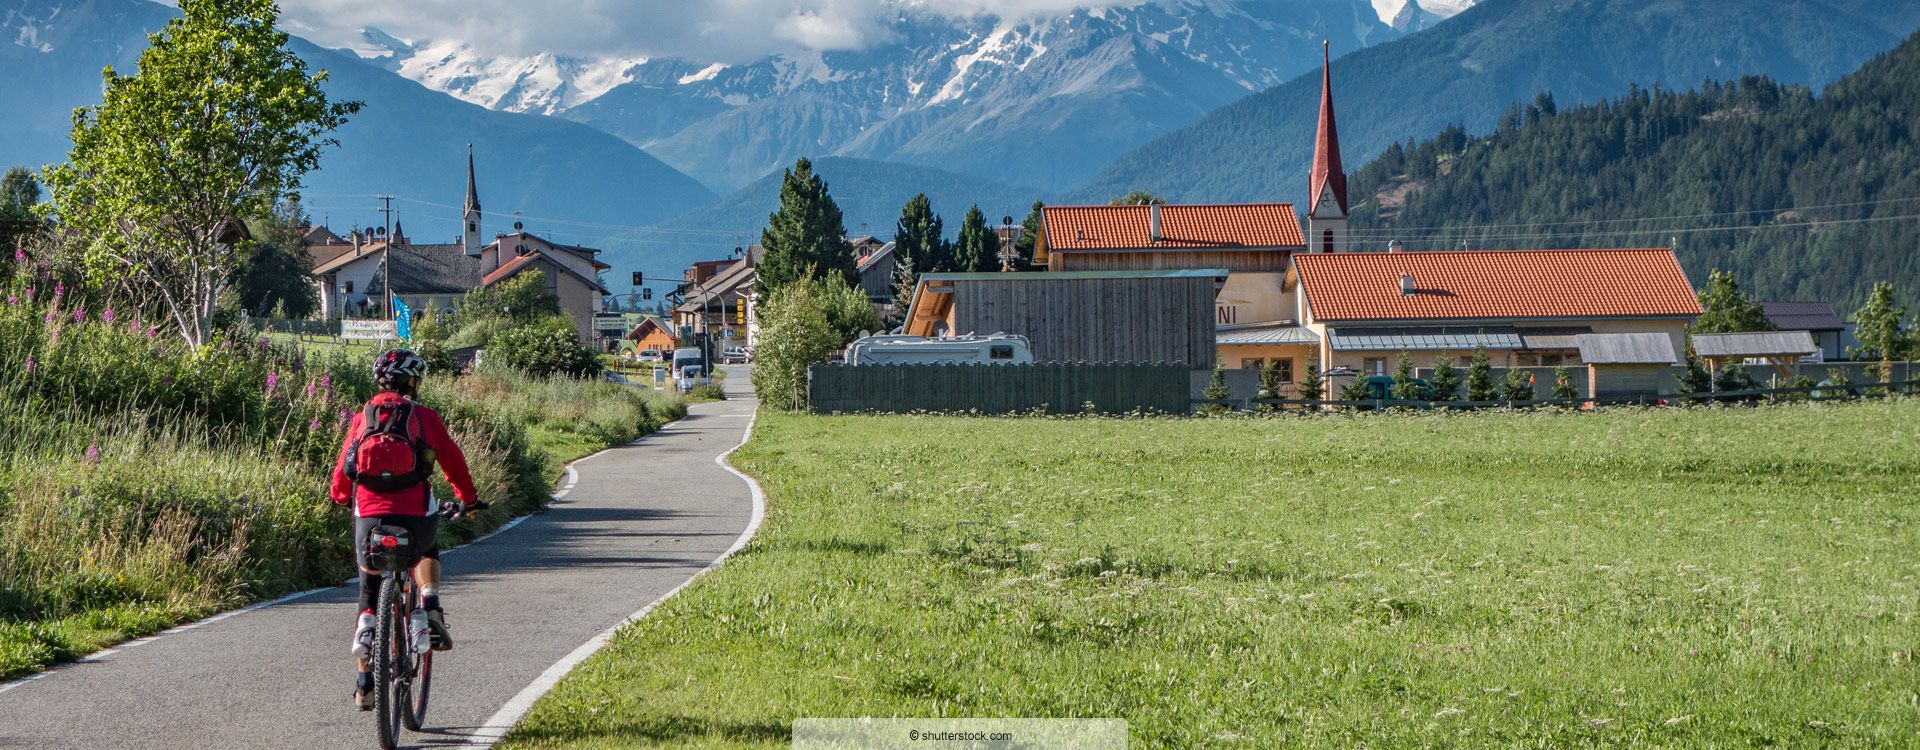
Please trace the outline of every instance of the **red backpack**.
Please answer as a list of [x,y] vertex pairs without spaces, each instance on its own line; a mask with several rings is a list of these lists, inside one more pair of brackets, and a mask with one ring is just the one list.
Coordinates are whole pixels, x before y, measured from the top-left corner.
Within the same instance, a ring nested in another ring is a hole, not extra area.
[[432,466],[425,441],[421,439],[412,418],[414,405],[409,399],[396,404],[368,404],[362,414],[363,432],[347,452],[344,473],[354,483],[377,492],[391,492],[417,486],[431,479]]

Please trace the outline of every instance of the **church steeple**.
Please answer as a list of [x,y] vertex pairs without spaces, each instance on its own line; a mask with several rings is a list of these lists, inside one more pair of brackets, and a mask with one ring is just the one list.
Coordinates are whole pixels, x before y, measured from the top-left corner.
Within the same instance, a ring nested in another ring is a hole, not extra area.
[[1347,247],[1348,196],[1346,179],[1341,160],[1331,92],[1330,59],[1330,44],[1323,41],[1323,85],[1313,163],[1310,176],[1309,219],[1309,250],[1324,252],[1345,251]]
[[467,193],[463,212],[464,228],[462,243],[467,256],[480,257],[482,249],[481,232],[482,212],[477,193],[477,185],[472,144],[469,144],[469,166],[467,178]]

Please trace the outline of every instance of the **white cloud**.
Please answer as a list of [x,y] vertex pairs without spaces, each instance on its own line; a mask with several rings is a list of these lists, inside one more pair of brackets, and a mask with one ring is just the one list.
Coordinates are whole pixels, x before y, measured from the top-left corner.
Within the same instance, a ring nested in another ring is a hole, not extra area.
[[482,50],[514,55],[549,52],[590,57],[615,55],[683,58],[703,62],[745,62],[776,52],[859,49],[890,39],[889,21],[904,12],[923,12],[952,17],[992,16],[1021,19],[1059,15],[1082,8],[1140,4],[1150,0],[403,0],[282,0],[283,23],[290,31],[327,46],[357,47],[361,28],[378,28],[405,39],[462,40]]

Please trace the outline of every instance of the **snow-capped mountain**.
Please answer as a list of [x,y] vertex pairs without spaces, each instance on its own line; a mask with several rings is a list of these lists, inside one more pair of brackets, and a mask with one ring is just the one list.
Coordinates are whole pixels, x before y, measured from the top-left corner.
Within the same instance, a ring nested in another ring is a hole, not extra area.
[[1381,21],[1398,30],[1407,33],[1421,30],[1457,14],[1474,5],[1478,0],[1370,0]]
[[445,40],[414,43],[376,29],[362,30],[362,43],[351,50],[359,56],[432,88],[469,102],[501,111],[555,114],[591,100],[632,79],[633,69],[646,62],[645,58],[612,58],[590,59],[546,53],[522,57],[487,57],[465,42]]
[[803,155],[836,155],[909,162],[1043,186],[1061,186],[1078,182],[1127,149],[1196,120],[1211,109],[1281,82],[1319,64],[1321,39],[1331,40],[1335,56],[1402,36],[1388,21],[1409,11],[1424,13],[1415,29],[1473,1],[1469,0],[1333,0],[1158,0],[1039,19],[956,18],[907,2],[882,39],[861,50],[779,54],[735,66],[679,59],[584,60],[548,54],[525,57],[489,57],[466,45],[439,41],[408,42],[370,31],[362,55],[430,87],[497,109],[555,114],[614,133],[715,187],[736,188]]

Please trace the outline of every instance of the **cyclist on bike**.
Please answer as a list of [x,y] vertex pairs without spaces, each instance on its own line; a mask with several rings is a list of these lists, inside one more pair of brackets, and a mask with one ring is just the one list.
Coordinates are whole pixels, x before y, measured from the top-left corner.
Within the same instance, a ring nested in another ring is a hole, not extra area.
[[412,400],[428,367],[412,350],[394,349],[377,357],[372,372],[380,390],[351,421],[333,474],[330,495],[335,504],[354,507],[356,520],[353,540],[361,573],[358,619],[350,648],[359,666],[353,698],[360,710],[373,709],[374,687],[367,656],[372,649],[380,576],[367,569],[366,540],[375,525],[404,527],[422,556],[411,572],[422,596],[421,608],[410,614],[410,643],[430,642],[436,651],[453,647],[436,590],[440,572],[436,511],[430,481],[435,462],[439,464],[460,503],[451,516],[456,517],[477,502],[476,489],[462,451],[453,440],[437,412]]

